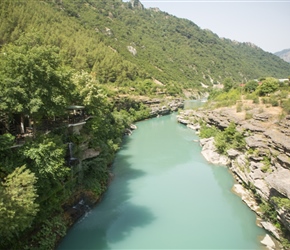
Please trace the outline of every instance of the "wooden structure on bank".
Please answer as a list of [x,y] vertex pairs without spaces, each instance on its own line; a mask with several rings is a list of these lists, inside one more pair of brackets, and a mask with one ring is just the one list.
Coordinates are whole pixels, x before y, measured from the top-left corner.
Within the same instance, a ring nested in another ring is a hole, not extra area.
[[29,115],[19,114],[13,114],[9,115],[0,111],[0,135],[7,133],[12,134],[16,139],[16,144],[23,144],[25,137],[32,137],[36,127],[37,132],[44,133],[49,133],[51,130],[63,127],[68,127],[71,132],[75,133],[79,133],[79,131],[86,122],[88,118],[85,114],[84,110],[85,106],[72,105],[66,108],[68,114],[59,117],[45,118],[41,119],[36,125]]

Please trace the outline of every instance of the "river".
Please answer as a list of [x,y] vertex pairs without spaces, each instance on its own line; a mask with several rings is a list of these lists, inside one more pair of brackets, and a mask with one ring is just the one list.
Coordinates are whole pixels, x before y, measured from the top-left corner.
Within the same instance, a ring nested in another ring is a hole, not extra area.
[[266,233],[256,225],[256,216],[231,190],[234,180],[227,168],[208,164],[201,154],[201,149],[198,143],[193,140],[199,139],[193,131],[176,122],[176,114],[171,115],[152,119],[137,123],[138,128],[131,136],[126,138],[121,149],[117,154],[113,166],[114,178],[102,200],[98,205],[76,223],[70,230],[59,246],[57,250],[72,249],[195,249],[263,249],[259,241]]

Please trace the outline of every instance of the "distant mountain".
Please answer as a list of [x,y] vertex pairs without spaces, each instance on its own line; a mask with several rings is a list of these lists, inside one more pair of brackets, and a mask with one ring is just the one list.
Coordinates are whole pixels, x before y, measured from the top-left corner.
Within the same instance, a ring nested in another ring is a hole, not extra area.
[[274,54],[278,56],[285,61],[290,63],[290,47],[289,49],[285,49],[281,51],[274,53]]
[[289,76],[290,65],[273,54],[266,52],[250,43],[241,43],[219,37],[209,30],[203,30],[194,23],[186,19],[181,19],[155,8],[146,9],[138,0],[127,2],[120,0],[108,0],[104,1],[94,0],[52,0],[36,1],[32,0],[24,1],[6,0],[0,6],[0,47],[10,43],[21,43],[24,38],[36,36],[38,43],[58,47],[66,64],[79,71],[84,70],[92,73],[101,84],[123,85],[137,87],[136,80],[151,79],[164,85],[170,84],[174,88],[198,88],[204,84],[208,86],[220,82],[229,76],[238,82],[265,76],[272,76],[278,78],[285,78]]

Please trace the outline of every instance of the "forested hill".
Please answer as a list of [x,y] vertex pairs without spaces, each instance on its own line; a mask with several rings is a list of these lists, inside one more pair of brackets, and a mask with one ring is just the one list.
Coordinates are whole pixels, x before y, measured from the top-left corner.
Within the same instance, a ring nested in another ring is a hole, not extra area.
[[3,46],[9,43],[14,43],[18,44],[28,39],[33,40],[32,44],[54,45],[59,48],[64,63],[77,70],[85,70],[94,73],[99,83],[111,83],[116,86],[132,86],[137,79],[155,79],[166,85],[170,84],[178,88],[199,87],[203,83],[208,85],[223,81],[226,77],[230,77],[237,81],[243,81],[264,76],[271,76],[279,78],[289,77],[290,65],[278,57],[259,48],[249,43],[242,43],[220,38],[210,30],[203,30],[189,20],[178,18],[156,9],[145,9],[139,1],[123,2],[119,0],[108,0],[104,1],[92,0],[56,0],[34,1],[3,0],[0,7],[0,44]]

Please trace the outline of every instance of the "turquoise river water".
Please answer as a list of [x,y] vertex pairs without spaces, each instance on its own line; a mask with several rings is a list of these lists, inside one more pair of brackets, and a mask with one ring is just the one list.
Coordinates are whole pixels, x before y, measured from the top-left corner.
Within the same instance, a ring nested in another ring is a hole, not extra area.
[[126,138],[121,149],[117,154],[113,166],[114,178],[100,203],[73,226],[58,247],[58,250],[71,249],[188,249],[263,249],[259,241],[265,234],[264,230],[256,226],[256,218],[254,213],[242,202],[240,198],[231,192],[234,181],[232,176],[225,167],[212,165],[206,162],[201,153],[201,149],[198,143],[193,140],[199,139],[193,131],[176,122],[176,114],[152,119],[137,123],[138,128],[131,136]]

